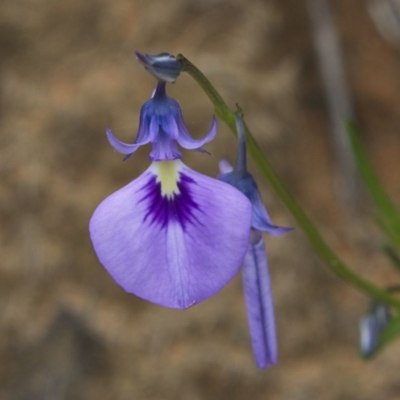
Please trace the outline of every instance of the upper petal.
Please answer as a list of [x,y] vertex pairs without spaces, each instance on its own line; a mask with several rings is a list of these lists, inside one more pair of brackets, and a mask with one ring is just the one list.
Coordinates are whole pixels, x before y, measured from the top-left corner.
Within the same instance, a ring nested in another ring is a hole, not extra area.
[[252,216],[252,226],[253,228],[267,233],[272,236],[276,236],[284,234],[292,230],[292,228],[282,227],[273,224],[269,215],[262,202],[262,199],[257,189],[256,191],[252,192],[250,198],[253,207]]
[[112,147],[117,151],[122,154],[124,154],[128,155],[133,153],[144,143],[133,144],[129,144],[122,142],[114,136],[114,135],[108,127],[107,126],[106,132],[108,140]]
[[241,173],[237,171],[225,160],[221,160],[219,164],[220,174],[217,178],[235,187],[249,199],[252,205],[252,228],[265,232],[273,236],[281,235],[293,229],[291,228],[281,227],[273,224],[269,215],[264,206],[256,183],[251,175],[247,172]]
[[193,139],[187,129],[180,109],[179,110],[178,115],[176,121],[178,130],[178,134],[177,141],[183,148],[191,150],[199,148],[205,144],[211,141],[215,138],[217,131],[217,122],[215,117],[213,116],[212,124],[210,129],[207,135],[203,138],[199,140]]
[[160,130],[156,140],[153,141],[152,146],[152,150],[148,158],[153,161],[175,160],[183,157],[178,149],[177,142],[169,137],[164,131]]
[[106,132],[108,140],[112,147],[117,151],[122,154],[130,155],[134,153],[139,147],[152,141],[157,132],[153,132],[150,125],[152,119],[147,115],[146,108],[146,103],[141,110],[139,127],[136,139],[134,144],[128,144],[123,142],[116,138],[109,128],[107,126]]
[[95,211],[90,223],[90,233],[93,244],[100,261],[118,283],[127,291],[152,302],[169,307],[184,309],[205,299],[216,293],[231,280],[240,267],[249,243],[251,212],[251,205],[247,198],[231,186],[193,171],[179,161],[166,161],[154,163],[138,178],[103,201]]

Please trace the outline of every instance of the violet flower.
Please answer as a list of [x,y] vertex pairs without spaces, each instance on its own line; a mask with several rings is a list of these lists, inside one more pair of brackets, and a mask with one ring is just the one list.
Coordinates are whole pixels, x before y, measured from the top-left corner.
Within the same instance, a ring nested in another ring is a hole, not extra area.
[[151,302],[172,308],[185,309],[215,294],[236,275],[246,254],[249,241],[252,208],[248,199],[231,185],[195,172],[180,161],[181,155],[177,146],[178,142],[183,148],[201,150],[203,144],[213,139],[216,133],[215,118],[210,132],[203,140],[195,140],[191,138],[184,123],[179,104],[165,94],[165,82],[159,82],[152,98],[142,107],[139,128],[135,144],[123,144],[107,129],[107,134],[110,144],[119,152],[129,156],[141,145],[151,142],[153,147],[149,158],[153,161],[149,168],[136,179],[104,200],[96,209],[90,221],[90,235],[96,253],[100,261],[117,283],[125,290]]
[[107,136],[110,143],[115,150],[129,158],[139,147],[148,143],[152,143],[152,150],[149,156],[152,161],[174,160],[182,157],[177,145],[178,144],[186,149],[195,150],[202,152],[207,152],[201,147],[205,144],[213,140],[217,132],[217,124],[214,116],[210,131],[203,139],[197,140],[192,139],[186,127],[179,104],[177,101],[167,96],[165,88],[166,82],[159,82],[153,93],[152,98],[143,105],[141,110],[139,127],[136,139],[134,144],[127,144],[120,141],[115,137],[109,128],[107,128]]
[[390,322],[390,313],[389,308],[386,304],[374,299],[373,298],[369,311],[361,319],[359,323],[360,352],[363,357],[367,358],[373,355],[378,345],[379,337],[382,332]]
[[257,365],[261,369],[265,369],[272,365],[277,363],[277,343],[273,301],[268,267],[268,263],[262,231],[274,236],[284,234],[292,229],[274,226],[262,202],[256,183],[251,175],[247,172],[246,163],[246,152],[245,133],[243,121],[239,115],[235,114],[236,125],[238,134],[239,146],[237,161],[233,169],[225,159],[220,162],[220,172],[219,179],[235,187],[247,196],[252,205],[251,237],[246,255],[244,259],[242,271],[244,292],[253,351]]

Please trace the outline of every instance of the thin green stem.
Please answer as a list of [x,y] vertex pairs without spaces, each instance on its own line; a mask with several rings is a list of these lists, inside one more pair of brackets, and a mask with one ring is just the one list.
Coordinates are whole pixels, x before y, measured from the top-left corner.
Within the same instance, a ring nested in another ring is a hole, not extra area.
[[[325,261],[332,272],[345,281],[368,295],[376,298],[400,310],[400,299],[372,282],[362,277],[349,268],[335,253],[324,240],[318,230],[280,180],[251,133],[245,123],[247,149],[257,166],[283,203],[292,214],[310,241],[314,248],[321,258]],[[227,124],[232,131],[236,134],[235,118],[234,113],[227,105],[223,99],[209,81],[190,61],[180,54],[176,57],[182,64],[183,71],[187,72],[199,85],[210,99],[214,106],[216,114]]]

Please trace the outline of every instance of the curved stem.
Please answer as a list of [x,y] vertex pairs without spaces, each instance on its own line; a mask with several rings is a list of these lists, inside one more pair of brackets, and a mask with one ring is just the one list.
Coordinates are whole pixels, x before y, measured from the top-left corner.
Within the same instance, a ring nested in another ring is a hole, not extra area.
[[[254,138],[245,123],[247,149],[259,169],[281,200],[292,214],[308,238],[315,250],[319,255],[327,264],[330,270],[342,279],[357,289],[372,297],[376,298],[387,304],[400,309],[400,299],[372,282],[360,276],[347,266],[335,253],[325,241],[317,229],[299,205],[280,180]],[[236,134],[235,118],[234,113],[228,106],[206,77],[187,59],[183,55],[179,54],[176,58],[182,63],[182,70],[188,73],[199,85],[204,91],[213,104],[217,115],[227,124],[232,131]]]

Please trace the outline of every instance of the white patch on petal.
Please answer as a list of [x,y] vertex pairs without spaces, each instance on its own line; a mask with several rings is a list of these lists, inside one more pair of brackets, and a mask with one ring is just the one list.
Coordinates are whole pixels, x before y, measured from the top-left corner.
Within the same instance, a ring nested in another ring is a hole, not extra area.
[[156,179],[157,182],[161,183],[161,195],[166,197],[170,199],[175,195],[180,193],[178,186],[180,179],[179,173],[184,165],[178,160],[166,160],[164,161],[153,162],[150,168],[157,178]]

